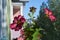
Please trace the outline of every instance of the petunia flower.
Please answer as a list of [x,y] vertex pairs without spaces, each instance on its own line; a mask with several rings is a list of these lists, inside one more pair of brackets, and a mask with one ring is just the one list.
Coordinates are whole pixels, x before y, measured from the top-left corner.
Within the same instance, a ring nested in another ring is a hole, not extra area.
[[19,29],[21,29],[25,21],[25,18],[23,16],[19,15],[18,17],[14,17],[13,23],[11,25],[10,23],[10,28],[16,30],[14,31],[19,31]]

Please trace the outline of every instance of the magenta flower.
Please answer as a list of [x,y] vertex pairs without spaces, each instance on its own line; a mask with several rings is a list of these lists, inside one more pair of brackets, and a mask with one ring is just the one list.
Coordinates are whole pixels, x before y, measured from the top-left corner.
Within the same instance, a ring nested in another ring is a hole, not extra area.
[[23,25],[25,21],[25,18],[23,16],[19,15],[18,17],[14,17],[13,23],[11,25],[10,23],[10,28],[15,30],[16,31],[17,31],[22,28]]

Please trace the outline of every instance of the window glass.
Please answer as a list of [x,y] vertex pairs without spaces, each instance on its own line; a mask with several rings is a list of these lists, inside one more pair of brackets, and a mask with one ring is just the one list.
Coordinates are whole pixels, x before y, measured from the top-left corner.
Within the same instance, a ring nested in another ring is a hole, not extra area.
[[20,15],[20,6],[13,6],[13,15],[14,17]]

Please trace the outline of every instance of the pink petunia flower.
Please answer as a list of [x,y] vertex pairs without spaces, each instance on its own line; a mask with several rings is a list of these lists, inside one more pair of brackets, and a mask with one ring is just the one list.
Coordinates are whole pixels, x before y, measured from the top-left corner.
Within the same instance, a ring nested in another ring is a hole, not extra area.
[[11,25],[10,23],[10,28],[15,30],[16,31],[17,31],[22,28],[23,25],[25,21],[25,18],[23,16],[19,15],[18,17],[14,17],[13,23]]

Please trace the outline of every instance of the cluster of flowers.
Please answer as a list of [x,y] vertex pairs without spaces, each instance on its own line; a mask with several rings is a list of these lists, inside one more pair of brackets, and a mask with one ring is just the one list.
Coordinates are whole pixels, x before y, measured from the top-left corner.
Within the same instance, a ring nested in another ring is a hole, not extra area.
[[[24,28],[23,30],[22,27],[25,21],[26,21],[24,17],[20,15],[16,16],[18,17],[14,17],[13,23],[10,24],[10,29],[17,31],[21,30],[20,31],[20,36],[18,38],[12,39],[15,40],[26,40],[26,36],[24,32]],[[30,8],[30,12],[33,12],[34,13],[36,9],[37,8],[31,7]]]
[[52,11],[47,8],[44,9],[46,16],[47,14],[47,18],[48,16],[51,21],[56,21],[56,17],[53,15]]
[[18,38],[12,40],[24,40],[25,36],[24,34],[24,30],[22,28],[23,25],[25,21],[26,21],[24,17],[20,15],[17,16],[19,17],[14,17],[13,23],[10,24],[10,29],[17,31],[21,30],[20,31],[21,36]]

